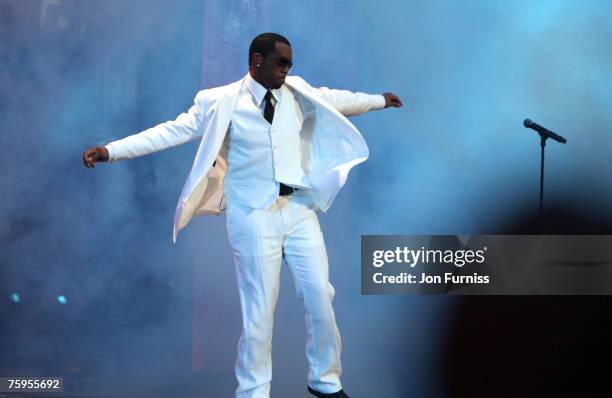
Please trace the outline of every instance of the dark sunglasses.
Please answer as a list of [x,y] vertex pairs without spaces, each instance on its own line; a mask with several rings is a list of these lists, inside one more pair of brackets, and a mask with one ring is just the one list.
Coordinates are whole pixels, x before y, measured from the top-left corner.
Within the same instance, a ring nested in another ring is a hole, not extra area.
[[265,58],[268,58],[276,61],[276,65],[281,68],[285,68],[292,69],[293,65],[292,61],[289,60],[284,57],[270,57],[266,56]]

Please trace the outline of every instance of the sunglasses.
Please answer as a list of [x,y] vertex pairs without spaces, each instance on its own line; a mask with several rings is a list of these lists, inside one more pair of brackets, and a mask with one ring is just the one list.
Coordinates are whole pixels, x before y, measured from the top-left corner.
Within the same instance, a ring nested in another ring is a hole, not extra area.
[[291,70],[293,66],[293,62],[284,57],[270,57],[266,56],[265,58],[269,58],[270,59],[275,60],[277,66],[281,68],[287,68]]

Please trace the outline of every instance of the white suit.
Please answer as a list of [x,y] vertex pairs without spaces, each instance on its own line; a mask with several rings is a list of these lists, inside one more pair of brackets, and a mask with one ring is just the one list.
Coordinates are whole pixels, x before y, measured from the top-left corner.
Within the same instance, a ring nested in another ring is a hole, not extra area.
[[[223,193],[223,181],[227,168],[226,155],[222,148],[243,79],[227,85],[200,91],[195,98],[193,106],[174,121],[167,122],[107,145],[111,162],[145,155],[191,141],[202,137],[190,172],[184,186],[175,212],[173,234],[174,243],[179,231],[186,226],[194,216],[202,214],[221,214],[225,208]],[[350,169],[367,159],[369,153],[366,143],[354,125],[345,116],[356,115],[385,106],[383,97],[341,90],[332,90],[325,87],[315,89],[298,76],[287,76],[285,84],[313,102],[316,108],[316,114],[311,123],[305,123],[300,134],[309,170],[305,170],[312,186],[317,209],[325,212],[329,209],[336,195],[346,181]]]
[[[311,189],[300,190],[290,196],[272,197],[273,204],[257,208],[233,201],[234,193],[227,202],[227,228],[229,241],[233,251],[243,319],[243,331],[239,342],[236,374],[239,385],[235,396],[241,398],[269,398],[271,375],[271,357],[273,316],[278,293],[281,258],[285,259],[293,274],[298,295],[304,303],[306,313],[307,341],[306,353],[310,364],[308,384],[319,392],[332,393],[341,389],[340,376],[342,371],[340,361],[341,342],[332,306],[334,289],[328,280],[327,254],[315,210],[327,211],[353,166],[367,159],[368,149],[359,132],[343,115],[353,115],[384,107],[384,97],[327,88],[314,89],[300,78],[291,76],[286,79],[286,84],[292,91],[285,89],[280,113],[273,125],[283,130],[283,117],[296,108],[286,106],[296,95],[309,109],[309,117],[293,125],[296,136],[284,136],[300,142],[288,152],[301,151],[302,179]],[[257,109],[248,105],[236,107],[237,100],[245,83],[243,79],[229,85],[199,92],[190,110],[176,119],[107,145],[111,161],[135,157],[177,145],[203,136],[196,157],[175,212],[174,237],[198,213],[220,214],[226,207],[223,184],[228,167],[227,159],[236,149],[225,140],[233,113],[243,116],[233,121],[241,127],[240,135],[248,144],[239,151],[253,157],[251,142],[255,126],[260,133],[272,132]],[[254,84],[247,74],[248,84]]]

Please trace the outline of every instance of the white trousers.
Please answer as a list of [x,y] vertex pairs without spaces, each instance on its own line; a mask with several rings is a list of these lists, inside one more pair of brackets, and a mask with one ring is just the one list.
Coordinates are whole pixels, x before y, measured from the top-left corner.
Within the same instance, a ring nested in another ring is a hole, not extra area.
[[340,357],[341,343],[332,305],[335,290],[328,280],[328,261],[325,245],[316,213],[308,196],[302,191],[298,191],[289,196],[280,196],[268,210],[254,209],[228,201],[226,213],[228,238],[233,252],[242,313],[243,329],[238,345],[238,354],[235,369],[238,386],[235,397],[240,398],[269,398],[272,375],[271,351],[272,347],[273,318],[279,290],[281,261],[284,257],[292,272],[298,297],[304,302],[307,334],[306,355],[309,362],[308,384],[314,389],[324,393],[332,393],[341,389],[340,377],[342,372]]

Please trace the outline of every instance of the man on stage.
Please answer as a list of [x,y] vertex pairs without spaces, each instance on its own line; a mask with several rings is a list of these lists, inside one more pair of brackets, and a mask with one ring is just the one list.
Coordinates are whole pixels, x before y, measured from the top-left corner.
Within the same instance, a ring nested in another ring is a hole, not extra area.
[[280,269],[283,258],[294,276],[298,297],[304,302],[307,333],[306,353],[309,362],[308,391],[318,397],[347,398],[341,386],[341,342],[332,306],[334,290],[328,279],[328,263],[325,245],[315,210],[327,211],[346,180],[350,169],[368,158],[368,149],[359,132],[345,117],[377,109],[403,106],[395,94],[372,95],[312,87],[301,78],[287,75],[292,66],[292,50],[289,41],[277,33],[264,33],[253,39],[249,51],[249,73],[242,79],[230,85],[199,91],[191,108],[176,119],[100,147],[89,148],[82,154],[86,167],[94,167],[95,162],[124,160],[148,154],[201,138],[198,150],[175,212],[173,240],[194,216],[201,214],[220,214],[226,209],[228,238],[233,252],[242,311],[243,329],[238,345],[238,356],[235,369],[238,385],[235,397],[269,397],[272,374],[271,359],[273,317],[278,295]]

